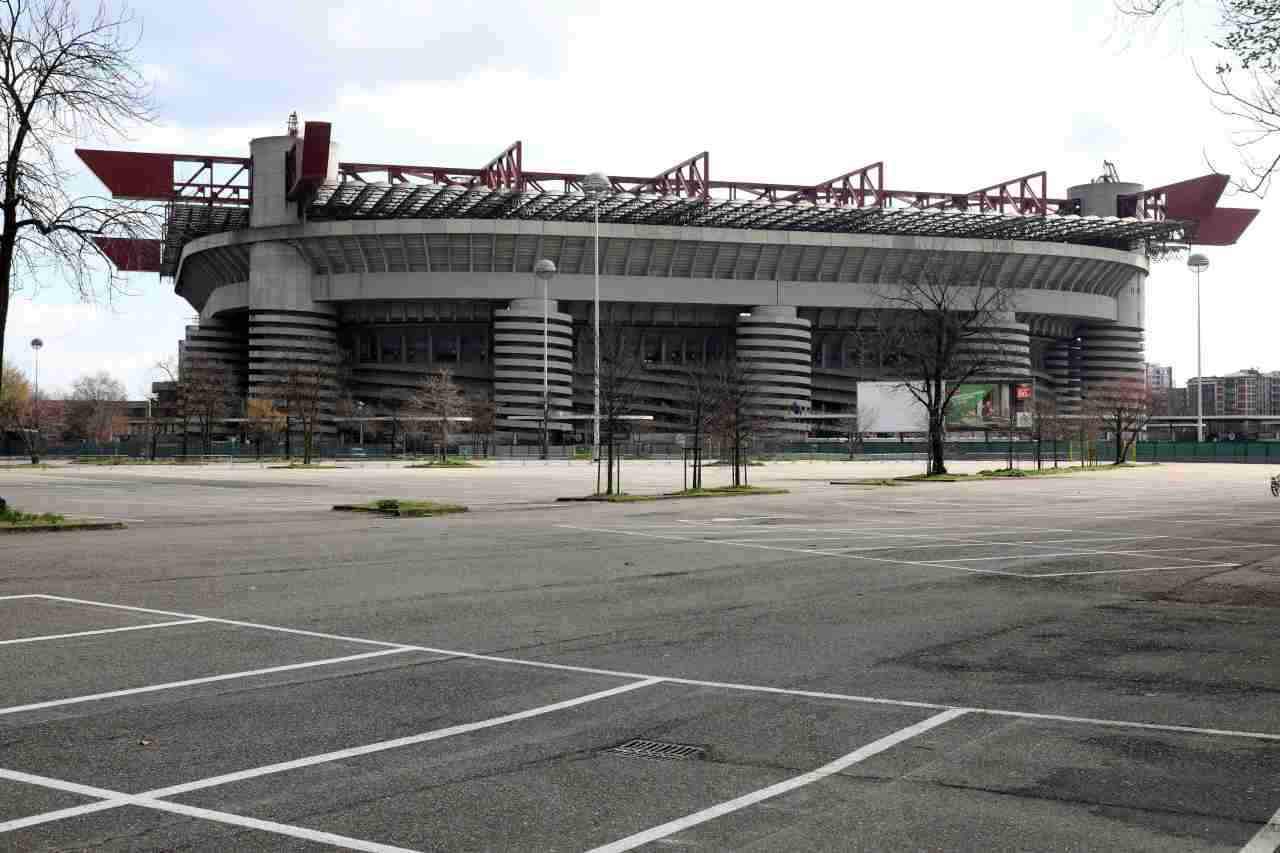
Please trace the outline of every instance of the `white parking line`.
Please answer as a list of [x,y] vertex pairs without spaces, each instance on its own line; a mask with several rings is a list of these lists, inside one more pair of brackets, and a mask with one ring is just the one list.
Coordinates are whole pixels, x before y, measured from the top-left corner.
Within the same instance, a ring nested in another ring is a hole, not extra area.
[[38,775],[0,768],[0,778],[42,787],[101,798],[99,802],[58,810],[0,823],[0,833],[10,832],[36,825],[125,806],[134,806],[293,837],[341,848],[376,853],[418,853],[409,849],[276,822],[257,819],[224,812],[154,799],[143,795],[131,795]]
[[1119,574],[1164,571],[1181,571],[1220,568],[1229,568],[1240,567],[1240,563],[1198,563],[1170,566],[1145,567],[1118,569],[1074,571],[1051,573],[1027,573],[1025,577],[1036,578],[1048,578],[1087,575]]
[[[405,644],[396,644],[354,637],[326,634],[321,636],[352,642],[391,646],[397,651],[417,651],[444,656],[502,664],[641,680],[656,679],[670,683],[748,692],[758,692],[776,695],[818,698],[867,704],[942,710],[966,710],[970,712],[1019,718],[1122,727],[1191,734],[1235,737],[1280,742],[1280,733],[1224,729],[1053,714],[981,707],[964,708],[940,703],[786,688],[650,674],[515,658],[496,655]],[[165,611],[78,599],[69,599],[82,604],[151,613],[159,612],[182,617],[197,618],[196,614]],[[248,624],[258,629],[305,635],[316,633],[286,627],[239,622],[218,617],[203,617],[213,622],[241,625]],[[37,594],[33,596],[68,601],[65,597]]]
[[[953,563],[983,562],[1017,560],[1031,560],[1098,555],[1145,556],[1151,554],[1174,550],[1181,551],[1194,549],[1174,548],[1176,549],[1152,549],[1145,551],[1093,550],[1081,550],[1075,551],[996,556],[935,560],[929,562],[939,565]],[[1193,563],[1212,562],[1166,555],[1165,559],[1178,559]]]
[[289,761],[244,770],[145,792],[142,796],[155,797],[171,797],[189,792],[329,762],[337,761],[428,742],[559,711],[662,683],[664,678],[652,677],[575,698],[485,720],[457,725],[428,732],[315,755]]
[[696,826],[823,779],[967,713],[966,709],[951,709],[879,739],[819,768],[784,781],[719,804],[605,845],[594,848],[588,853],[621,853],[662,839]]
[[[217,675],[119,690],[0,708],[0,715],[8,715],[47,708],[70,705],[211,683],[336,664],[417,650],[406,647],[398,647],[340,657]],[[220,621],[211,618],[203,621]]]
[[4,640],[0,640],[0,645],[10,645],[99,635],[115,633],[203,623],[210,620],[203,618],[186,619],[106,629],[101,629],[50,635],[41,635]]
[[1273,853],[1280,848],[1280,810],[1278,810],[1261,830],[1242,849],[1239,853]]

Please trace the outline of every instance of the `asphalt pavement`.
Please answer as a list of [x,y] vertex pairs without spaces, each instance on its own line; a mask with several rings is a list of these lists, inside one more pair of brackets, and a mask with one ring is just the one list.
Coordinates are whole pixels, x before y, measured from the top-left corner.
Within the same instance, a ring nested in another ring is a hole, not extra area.
[[[595,485],[590,466],[559,463],[434,470],[385,465],[298,471],[248,465],[0,468],[0,494],[20,509],[127,521],[127,529],[0,537],[0,849],[39,850],[1171,850],[1275,851],[1280,845],[1280,621],[1280,508],[1257,465],[1170,465],[1043,478],[880,487],[831,485],[831,480],[914,473],[915,463],[780,463],[749,469],[753,483],[790,489],[786,495],[623,504],[554,503]],[[385,496],[468,503],[466,515],[403,520],[332,513],[330,505]],[[657,492],[681,487],[679,463],[628,463],[627,491]],[[686,753],[677,759],[637,755],[637,739]]]

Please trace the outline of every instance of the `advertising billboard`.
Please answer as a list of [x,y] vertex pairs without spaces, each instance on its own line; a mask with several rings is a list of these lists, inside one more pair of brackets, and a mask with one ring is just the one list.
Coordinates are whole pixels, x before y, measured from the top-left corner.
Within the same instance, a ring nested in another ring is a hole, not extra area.
[[997,392],[998,385],[992,384],[963,384],[958,387],[950,402],[945,421],[947,427],[964,430],[978,430],[1000,426],[999,402]]
[[858,382],[857,387],[857,402],[859,418],[867,421],[867,425],[858,425],[861,432],[897,433],[905,432],[914,433],[927,432],[927,411],[901,382]]

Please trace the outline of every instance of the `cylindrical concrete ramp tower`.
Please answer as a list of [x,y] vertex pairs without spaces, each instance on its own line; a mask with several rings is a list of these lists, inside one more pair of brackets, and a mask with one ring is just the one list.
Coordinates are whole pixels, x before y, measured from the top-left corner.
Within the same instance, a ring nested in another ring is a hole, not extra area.
[[1017,382],[1028,382],[1031,376],[1030,351],[1030,329],[1028,324],[1017,322],[1015,315],[1011,311],[998,319],[993,327],[960,343],[957,348],[957,361],[973,359],[982,365],[978,373],[972,377],[974,381]]
[[[541,430],[543,413],[544,302],[540,297],[512,300],[508,308],[495,311],[493,328],[494,340],[494,397],[497,409],[497,425],[499,429],[536,433]],[[558,303],[552,300],[548,306],[546,334],[547,372],[551,416],[548,422],[548,430],[563,432],[571,430],[571,422],[555,418],[572,410],[573,348],[572,315],[559,311]]]
[[796,308],[792,306],[759,306],[751,309],[749,316],[738,317],[736,340],[737,358],[756,388],[757,407],[760,415],[767,419],[771,430],[805,433],[809,426],[804,420],[788,419],[796,411],[807,412],[811,405],[812,359],[810,321],[798,318]]
[[1079,413],[1081,398],[1081,378],[1079,366],[1079,351],[1073,338],[1056,339],[1045,351],[1045,364],[1053,385],[1055,395],[1057,412],[1064,415],[1074,415]]
[[1144,349],[1144,289],[1145,275],[1136,272],[1117,295],[1117,321],[1112,324],[1095,323],[1086,325],[1082,331],[1082,362],[1083,394],[1087,399],[1091,385],[1122,383],[1145,382]]
[[[282,242],[257,242],[250,247],[249,298],[249,397],[278,398],[275,388],[287,377],[290,367],[336,367],[338,353],[338,318],[336,308],[312,299],[312,268],[293,246]],[[253,228],[297,222],[296,206],[287,200],[286,154],[301,142],[293,135],[259,138],[251,141],[253,206],[250,214]],[[323,390],[322,413],[332,416],[336,390],[332,378]]]

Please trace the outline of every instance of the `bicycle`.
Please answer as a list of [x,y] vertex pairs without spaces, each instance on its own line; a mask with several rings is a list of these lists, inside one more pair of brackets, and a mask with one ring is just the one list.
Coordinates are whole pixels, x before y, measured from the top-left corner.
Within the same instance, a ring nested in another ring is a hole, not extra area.
[[1280,497],[1280,475],[1277,475],[1270,478],[1270,490],[1273,497]]

